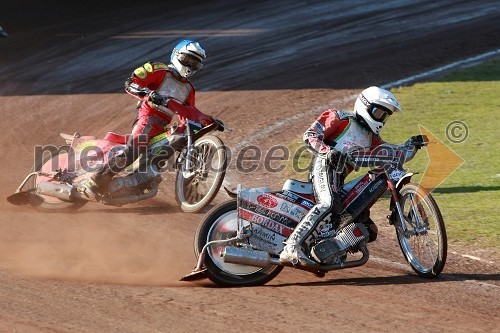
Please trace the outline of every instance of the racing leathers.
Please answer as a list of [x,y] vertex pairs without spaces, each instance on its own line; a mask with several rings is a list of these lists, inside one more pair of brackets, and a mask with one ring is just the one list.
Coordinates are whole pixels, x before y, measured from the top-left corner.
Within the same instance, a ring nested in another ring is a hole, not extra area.
[[339,165],[337,157],[342,152],[346,153],[350,149],[354,148],[370,150],[383,143],[379,135],[375,135],[372,131],[361,125],[353,112],[329,109],[323,112],[305,132],[303,138],[308,147],[314,154],[313,162],[310,175],[316,198],[316,205],[306,214],[286,241],[286,245],[280,256],[280,261],[286,261],[296,265],[305,256],[300,245],[308,242],[311,234],[321,221],[326,220],[336,228],[339,222],[339,214],[342,210],[340,199],[338,192],[348,174],[353,168],[348,165]]
[[[127,147],[121,155],[112,158],[104,165],[102,169],[91,176],[91,180],[95,182],[96,188],[101,192],[106,189],[114,174],[122,170],[133,162],[146,149],[149,142],[153,137],[164,133],[168,130],[168,136],[170,145],[175,151],[183,140],[182,134],[188,120],[193,127],[200,127],[212,124],[213,118],[204,114],[195,107],[195,89],[189,80],[180,76],[172,66],[157,62],[153,63],[149,62],[134,70],[130,78],[125,81],[125,88],[126,92],[140,99],[139,106],[137,110],[137,118],[134,123],[132,132],[127,141]],[[176,115],[179,121],[169,129],[167,127]],[[146,98],[148,90],[153,93],[156,99]]]

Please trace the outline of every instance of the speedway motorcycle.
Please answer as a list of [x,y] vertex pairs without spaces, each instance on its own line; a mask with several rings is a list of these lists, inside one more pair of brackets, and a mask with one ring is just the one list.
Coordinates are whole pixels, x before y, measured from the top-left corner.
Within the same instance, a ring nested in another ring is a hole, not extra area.
[[308,258],[294,263],[281,263],[278,256],[284,247],[284,242],[303,217],[315,204],[315,200],[312,183],[288,179],[281,191],[273,192],[266,188],[239,189],[231,193],[234,199],[214,207],[200,224],[195,236],[194,248],[198,259],[196,268],[180,280],[191,281],[206,278],[221,286],[242,286],[261,285],[270,281],[280,273],[285,265],[314,273],[321,278],[329,271],[360,266],[368,262],[369,254],[367,244],[371,237],[368,224],[373,223],[366,212],[387,190],[391,193],[389,223],[394,226],[401,250],[412,269],[420,276],[430,278],[438,276],[444,267],[447,254],[447,238],[444,222],[438,206],[432,196],[423,188],[410,182],[413,173],[407,173],[402,165],[414,157],[418,149],[428,144],[426,137],[419,135],[408,140],[404,144],[367,155],[361,151],[349,152],[337,160],[336,167],[342,159],[354,167],[371,167],[366,174],[344,184],[340,192],[343,209],[338,226],[333,225],[331,214],[324,218],[301,245]]
[[[175,198],[181,209],[186,212],[198,212],[211,202],[217,194],[223,181],[227,166],[227,150],[221,139],[208,133],[216,130],[224,131],[224,124],[218,120],[205,127],[189,120],[174,117],[167,131],[150,140],[146,153],[137,157],[133,164],[115,176],[109,185],[106,193],[102,194],[99,201],[106,205],[119,206],[152,198],[159,194],[167,196],[166,189],[162,188],[162,181],[169,171],[175,171]],[[88,198],[78,191],[78,183],[90,175],[88,171],[95,171],[112,157],[124,151],[128,137],[110,132],[102,140],[91,136],[61,134],[67,145],[46,151],[38,157],[32,169],[14,194],[7,198],[10,203],[17,205],[30,204],[38,209],[50,211],[59,210],[75,210],[88,203]],[[175,133],[180,121],[185,122],[184,133],[172,149],[170,133]],[[156,107],[164,108],[163,104]],[[143,96],[148,96],[146,90]]]

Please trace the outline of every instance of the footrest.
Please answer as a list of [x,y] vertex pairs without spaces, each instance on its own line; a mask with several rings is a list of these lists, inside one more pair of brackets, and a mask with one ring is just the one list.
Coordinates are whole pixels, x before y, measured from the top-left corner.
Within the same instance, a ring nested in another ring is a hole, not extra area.
[[195,281],[200,280],[208,278],[207,277],[205,273],[206,269],[204,269],[197,271],[193,271],[190,273],[184,276],[179,280],[181,281]]

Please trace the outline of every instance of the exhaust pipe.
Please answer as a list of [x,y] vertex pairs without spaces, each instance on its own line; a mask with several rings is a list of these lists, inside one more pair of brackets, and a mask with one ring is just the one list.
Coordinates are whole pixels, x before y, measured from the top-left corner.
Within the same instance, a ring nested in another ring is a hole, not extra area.
[[[88,199],[84,197],[77,191],[76,187],[67,184],[43,181],[37,185],[37,191],[36,191],[38,195],[44,195],[54,197],[66,201],[74,201],[79,199],[88,200]],[[102,203],[106,205],[121,206],[129,203],[133,203],[137,202],[154,197],[157,193],[158,189],[156,187],[154,190],[148,193],[141,195],[130,195],[122,197],[113,198],[113,197],[103,199]]]
[[279,259],[270,257],[268,252],[255,250],[244,248],[226,246],[221,254],[223,261],[229,263],[246,265],[264,268],[270,265],[274,265],[287,266],[315,273],[357,267],[365,264],[369,258],[369,252],[365,245],[359,247],[363,255],[359,260],[344,262],[327,265],[321,265],[309,259],[305,259],[297,265],[293,265],[292,263],[283,263],[279,262]]
[[69,201],[73,201],[76,199],[77,195],[76,189],[70,185],[67,184],[44,181],[45,182],[40,182],[37,186],[37,194],[41,195],[45,195],[57,198],[62,200]]
[[226,246],[221,254],[223,261],[227,263],[239,264],[258,267],[266,267],[272,264],[274,265],[278,264],[278,260],[270,257],[268,252],[255,250],[245,248]]

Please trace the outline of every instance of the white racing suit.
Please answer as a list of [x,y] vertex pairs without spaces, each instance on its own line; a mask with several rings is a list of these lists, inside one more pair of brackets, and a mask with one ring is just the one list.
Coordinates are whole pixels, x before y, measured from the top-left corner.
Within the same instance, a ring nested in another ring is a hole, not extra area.
[[304,134],[304,140],[315,155],[310,175],[316,198],[316,204],[304,217],[286,241],[286,245],[280,256],[280,261],[296,264],[305,256],[301,245],[305,244],[309,245],[313,238],[312,233],[321,223],[323,233],[333,232],[338,226],[339,218],[342,208],[338,191],[348,173],[347,168],[343,165],[337,165],[339,160],[328,161],[337,152],[346,152],[353,147],[369,149],[383,142],[380,138],[358,123],[353,112],[338,110],[327,110],[316,120]]

